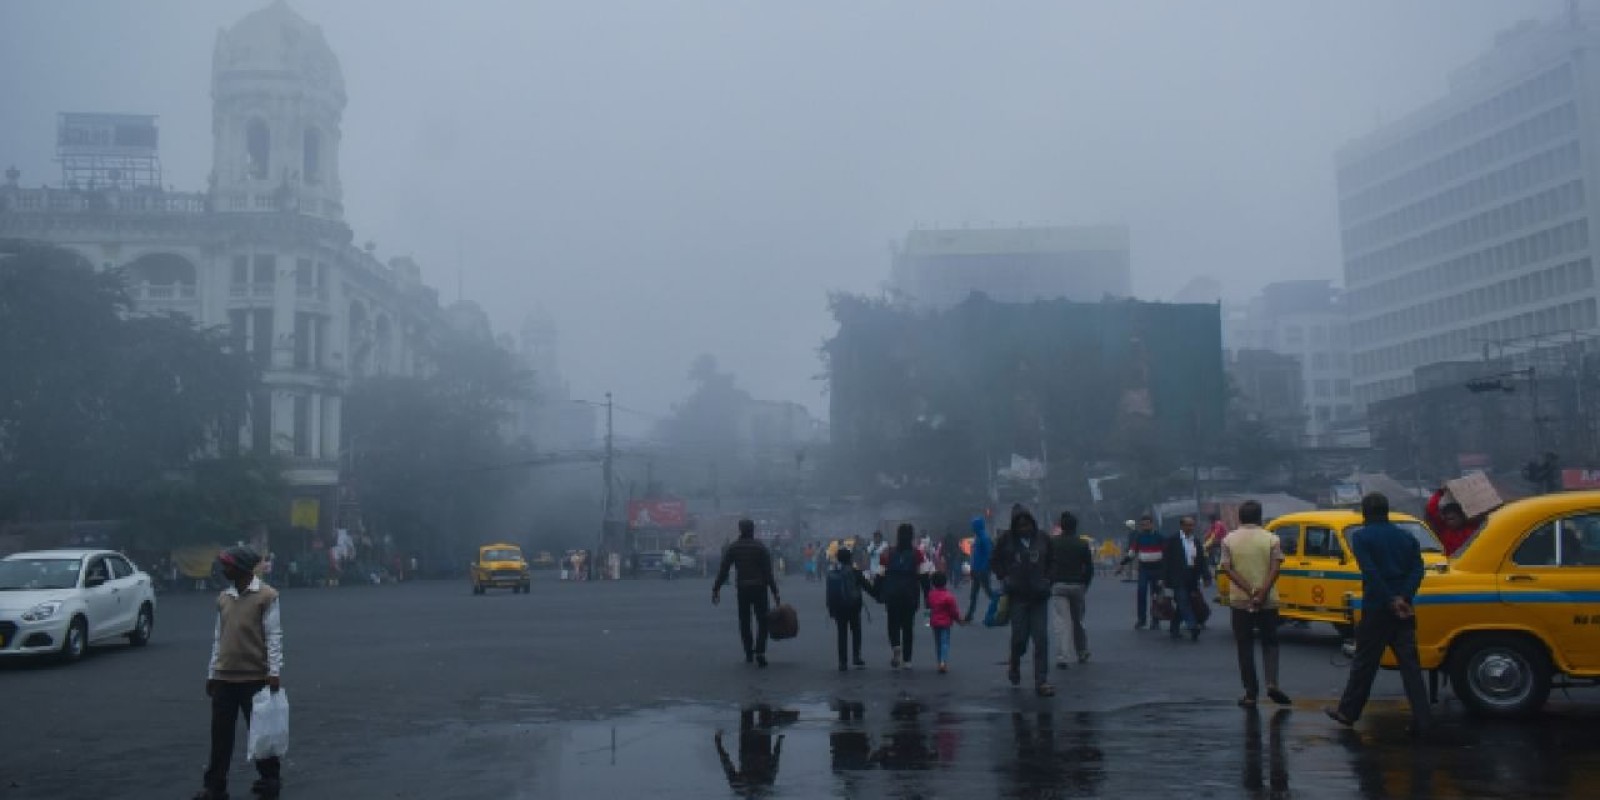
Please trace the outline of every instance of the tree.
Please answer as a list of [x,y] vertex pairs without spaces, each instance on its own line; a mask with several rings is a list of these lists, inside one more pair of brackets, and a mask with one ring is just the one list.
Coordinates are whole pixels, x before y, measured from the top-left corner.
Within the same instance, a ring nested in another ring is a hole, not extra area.
[[63,249],[22,242],[0,242],[0,403],[0,519],[115,517],[132,512],[134,495],[147,480],[185,470],[197,458],[232,451],[247,398],[260,379],[253,364],[242,355],[229,352],[224,336],[180,316],[129,316],[130,305],[120,272],[98,272],[83,258]]
[[518,505],[518,493],[530,480],[518,462],[530,455],[525,443],[513,441],[508,429],[518,402],[528,394],[531,376],[519,368],[513,356],[497,344],[451,333],[435,344],[429,359],[435,370],[423,377],[373,377],[353,385],[345,401],[344,449],[348,455],[348,480],[354,488],[369,530],[395,537],[404,547],[422,549],[435,558],[452,558],[483,539],[506,537],[503,509]]

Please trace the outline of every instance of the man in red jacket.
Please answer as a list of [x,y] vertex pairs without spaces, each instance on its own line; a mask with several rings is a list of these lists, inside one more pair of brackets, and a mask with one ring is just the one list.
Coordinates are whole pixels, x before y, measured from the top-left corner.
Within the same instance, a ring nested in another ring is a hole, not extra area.
[[1453,501],[1445,502],[1446,489],[1440,488],[1433,493],[1426,507],[1426,516],[1429,524],[1438,536],[1443,546],[1447,557],[1453,557],[1477,531],[1483,522],[1483,517],[1468,518],[1460,504]]

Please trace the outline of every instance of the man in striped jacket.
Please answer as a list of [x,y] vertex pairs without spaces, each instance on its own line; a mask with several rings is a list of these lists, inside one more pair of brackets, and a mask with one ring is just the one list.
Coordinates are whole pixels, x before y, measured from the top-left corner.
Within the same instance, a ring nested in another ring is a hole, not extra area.
[[[1158,586],[1164,574],[1163,563],[1164,538],[1156,528],[1153,516],[1146,514],[1140,518],[1137,529],[1132,537],[1132,546],[1129,554],[1134,562],[1138,580],[1137,586],[1138,592],[1136,603],[1137,617],[1136,629],[1144,629],[1150,621],[1148,616],[1151,598],[1158,590]],[[1159,629],[1159,624],[1149,624],[1150,629]]]

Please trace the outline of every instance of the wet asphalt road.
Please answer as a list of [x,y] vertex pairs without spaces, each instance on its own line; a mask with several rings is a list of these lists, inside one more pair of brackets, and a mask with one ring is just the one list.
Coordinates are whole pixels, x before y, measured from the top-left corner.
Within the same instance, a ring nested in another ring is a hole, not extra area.
[[[285,770],[286,798],[607,798],[835,797],[1018,798],[1093,797],[1600,797],[1600,694],[1558,695],[1545,717],[1531,724],[1487,724],[1467,719],[1451,698],[1438,709],[1443,724],[1435,741],[1416,745],[1404,735],[1405,711],[1395,674],[1380,675],[1373,707],[1356,732],[1338,731],[1319,711],[1343,686],[1336,639],[1330,630],[1285,631],[1284,687],[1297,700],[1290,709],[1245,713],[1232,704],[1240,692],[1223,617],[1196,645],[1133,629],[1131,586],[1103,579],[1089,596],[1093,662],[1052,676],[1060,693],[1051,701],[1011,689],[1003,675],[1006,632],[973,626],[956,630],[949,676],[930,670],[931,636],[924,627],[916,670],[891,674],[880,608],[867,628],[868,670],[837,673],[820,585],[786,580],[784,597],[801,611],[801,637],[772,645],[769,670],[744,665],[729,600],[712,609],[705,580],[575,584],[537,582],[531,595],[472,596],[461,582],[286,592],[286,686],[292,706],[292,747]],[[154,642],[148,648],[106,647],[74,666],[0,664],[0,798],[187,798],[197,786],[207,747],[208,704],[202,692],[213,608],[208,596],[163,595]],[[242,759],[235,770],[234,797],[242,797],[251,776]]]

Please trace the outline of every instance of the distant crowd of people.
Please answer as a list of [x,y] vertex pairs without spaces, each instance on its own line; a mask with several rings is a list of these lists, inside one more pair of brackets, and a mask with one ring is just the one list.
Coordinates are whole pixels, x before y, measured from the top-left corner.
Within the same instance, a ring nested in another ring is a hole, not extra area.
[[[891,670],[912,668],[918,611],[925,608],[939,673],[948,671],[952,629],[973,622],[980,594],[990,599],[985,624],[1010,626],[1006,677],[1013,686],[1021,685],[1023,661],[1031,649],[1033,687],[1039,696],[1051,697],[1050,661],[1060,669],[1090,661],[1089,637],[1084,625],[1088,590],[1115,550],[1093,550],[1072,512],[1061,513],[1053,534],[1043,531],[1031,512],[1020,505],[1013,507],[1008,528],[992,539],[983,518],[974,519],[968,549],[934,547],[909,524],[899,525],[892,545],[878,531],[865,541],[806,545],[807,581],[825,581],[827,610],[835,626],[838,670],[864,669],[862,617],[867,597],[884,606]],[[1136,584],[1134,629],[1160,629],[1154,609],[1162,606],[1169,637],[1198,642],[1211,612],[1204,593],[1220,575],[1230,580],[1226,596],[1243,693],[1237,705],[1253,709],[1262,696],[1281,706],[1293,702],[1280,683],[1278,579],[1284,558],[1278,536],[1263,528],[1263,508],[1249,500],[1238,507],[1239,526],[1231,531],[1214,516],[1203,534],[1193,516],[1183,516],[1174,535],[1163,535],[1148,514],[1132,524],[1122,564]],[[1385,648],[1396,652],[1413,714],[1413,731],[1429,728],[1428,703],[1417,658],[1413,601],[1423,573],[1418,540],[1391,522],[1387,497],[1374,492],[1362,499],[1363,525],[1351,534],[1351,549],[1362,575],[1363,613],[1355,632],[1355,655],[1340,703],[1325,710],[1331,719],[1348,726],[1360,718]],[[767,667],[768,615],[781,602],[771,550],[756,538],[752,520],[741,520],[738,539],[726,547],[712,590],[712,603],[720,603],[722,588],[731,582],[736,588],[740,637],[747,663]],[[971,587],[964,613],[952,587],[961,572],[970,573]]]

